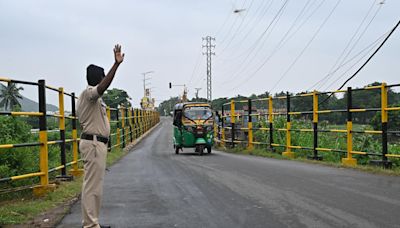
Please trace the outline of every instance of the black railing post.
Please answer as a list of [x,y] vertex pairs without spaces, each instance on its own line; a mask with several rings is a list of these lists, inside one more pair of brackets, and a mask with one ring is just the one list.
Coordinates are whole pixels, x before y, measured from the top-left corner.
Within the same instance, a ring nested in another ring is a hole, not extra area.
[[221,114],[221,128],[219,134],[220,132],[220,138],[223,146],[224,144],[225,146],[225,115],[224,106],[222,103]]
[[290,158],[294,158],[295,155],[293,151],[292,153],[291,140],[291,116],[290,111],[291,113],[290,100],[290,95],[288,91],[286,97],[287,104],[287,108],[286,115],[287,119],[286,128],[286,151],[282,153],[282,155]]
[[272,151],[274,151],[274,148],[272,144],[274,143],[273,136],[273,101],[272,96],[269,96],[268,103],[268,113],[269,131],[269,146]]
[[76,112],[76,108],[75,93],[71,93],[71,105],[72,125],[72,137],[73,141],[72,143],[73,157],[73,161],[72,168],[70,171],[71,174],[76,177],[83,175],[83,170],[81,169],[79,169],[78,162],[78,156],[79,158],[78,151],[78,138]]
[[66,169],[67,169],[66,154],[66,148],[65,127],[65,119],[64,98],[64,90],[61,86],[58,91],[59,99],[59,120],[60,138],[61,142],[60,145],[60,156],[61,164],[63,167],[61,169],[61,176],[56,176],[61,180],[68,181],[72,181],[72,176],[67,176]]
[[40,185],[33,188],[33,192],[35,196],[40,196],[46,193],[50,189],[55,187],[55,185],[49,184],[49,180],[48,153],[48,140],[47,131],[46,108],[46,99],[45,80],[39,80],[38,83],[39,108],[41,115],[39,118],[39,140],[40,144],[39,163],[40,171],[43,175],[40,175]]
[[235,116],[236,118],[235,113],[235,107],[234,100],[231,100],[231,116],[230,114],[231,120],[231,147],[234,148],[235,146],[235,119],[236,121]]
[[252,116],[252,100],[250,99],[248,99],[248,149],[249,151],[253,149],[253,133]]

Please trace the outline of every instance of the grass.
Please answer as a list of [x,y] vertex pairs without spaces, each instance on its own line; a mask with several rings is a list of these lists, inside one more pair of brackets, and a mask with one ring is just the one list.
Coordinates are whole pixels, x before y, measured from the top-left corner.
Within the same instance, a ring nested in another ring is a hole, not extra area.
[[[82,177],[79,178],[75,178],[74,181],[68,182],[60,182],[55,190],[40,198],[34,197],[30,191],[26,191],[23,193],[17,193],[13,200],[4,201],[0,203],[0,227],[2,225],[23,224],[32,220],[42,213],[49,211],[77,197],[81,193]],[[118,148],[109,153],[107,157],[107,166],[113,164],[125,155],[128,151]]]
[[26,195],[26,197],[2,203],[0,207],[0,224],[6,225],[7,224],[20,224],[25,223],[33,219],[38,215],[45,211],[48,211],[71,199],[75,197],[80,193],[82,182],[82,178],[77,178],[71,182],[63,182],[59,185],[55,191],[49,193],[45,196],[41,198],[36,198],[31,195]]
[[[381,167],[372,166],[368,165],[357,165],[356,167],[352,167],[346,166],[339,162],[331,160],[321,160],[323,161],[310,160],[304,157],[297,157],[293,159],[291,158],[285,157],[279,152],[273,152],[269,150],[264,149],[256,148],[252,150],[249,150],[243,147],[227,148],[221,147],[217,147],[217,149],[230,153],[249,155],[264,157],[276,159],[287,160],[292,160],[304,162],[306,163],[322,165],[339,168],[345,168],[357,170],[375,174],[380,174],[394,176],[400,176],[400,167],[395,167],[392,169],[385,169]],[[321,152],[320,155],[325,156]]]

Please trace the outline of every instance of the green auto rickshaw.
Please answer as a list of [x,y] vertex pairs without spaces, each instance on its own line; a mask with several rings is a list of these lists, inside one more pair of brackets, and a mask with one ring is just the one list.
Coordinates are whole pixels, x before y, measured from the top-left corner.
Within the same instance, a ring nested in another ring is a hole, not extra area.
[[179,154],[179,150],[182,150],[182,148],[195,148],[195,152],[199,153],[201,156],[206,148],[208,153],[211,153],[211,149],[213,144],[213,126],[214,122],[213,117],[213,113],[209,104],[200,102],[189,102],[187,103],[179,103],[175,105],[173,115],[173,123],[174,127],[173,132],[173,142],[176,155]]

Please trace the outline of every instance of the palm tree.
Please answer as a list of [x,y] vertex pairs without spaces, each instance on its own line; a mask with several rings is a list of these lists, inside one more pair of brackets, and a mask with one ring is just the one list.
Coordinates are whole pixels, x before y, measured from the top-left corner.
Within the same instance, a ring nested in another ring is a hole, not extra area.
[[8,87],[4,87],[1,89],[0,96],[1,101],[0,103],[0,107],[4,107],[5,110],[10,110],[16,106],[21,106],[19,101],[17,100],[23,98],[21,94],[18,92],[21,90],[23,90],[23,87],[17,87],[15,83],[9,82],[7,86]]

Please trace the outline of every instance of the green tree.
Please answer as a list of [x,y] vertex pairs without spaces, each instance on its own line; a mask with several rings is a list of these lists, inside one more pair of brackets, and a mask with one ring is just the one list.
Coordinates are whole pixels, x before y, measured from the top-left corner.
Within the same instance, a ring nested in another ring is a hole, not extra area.
[[21,106],[19,101],[18,100],[18,99],[22,99],[22,95],[18,92],[21,90],[23,90],[23,87],[17,87],[15,83],[9,82],[11,83],[8,83],[7,87],[2,88],[0,94],[0,100],[1,98],[0,105],[2,108],[3,106],[5,110],[12,110],[15,106],[19,107]]
[[170,115],[173,110],[174,106],[178,103],[179,103],[179,97],[171,97],[171,98],[160,103],[158,110],[159,110],[161,115],[166,116]]
[[131,99],[126,91],[119,89],[114,88],[111,90],[107,90],[103,96],[103,99],[106,104],[110,107],[112,108],[116,108],[119,106],[117,105],[122,105],[126,107],[131,107],[131,102],[128,100],[132,100]]

